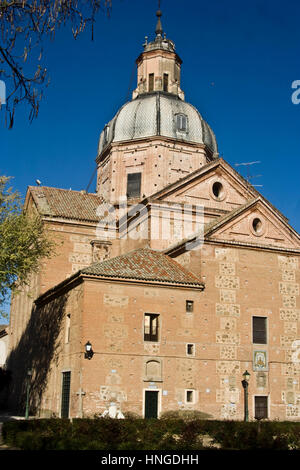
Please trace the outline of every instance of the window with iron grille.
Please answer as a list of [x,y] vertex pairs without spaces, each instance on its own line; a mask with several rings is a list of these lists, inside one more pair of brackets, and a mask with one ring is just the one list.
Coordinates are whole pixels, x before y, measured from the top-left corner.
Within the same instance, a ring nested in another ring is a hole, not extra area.
[[264,419],[268,418],[268,397],[264,396],[255,396],[255,418],[258,419]]
[[70,370],[62,373],[62,385],[61,406],[61,417],[64,418],[68,418],[69,416],[70,393],[71,374]]
[[144,323],[144,341],[153,341],[157,342],[158,340],[159,324],[159,315],[157,314],[147,314],[149,313],[145,314]]
[[133,173],[127,175],[127,198],[131,198],[140,197],[141,187],[141,173]]
[[265,317],[253,317],[253,343],[260,344],[267,344],[267,318]]

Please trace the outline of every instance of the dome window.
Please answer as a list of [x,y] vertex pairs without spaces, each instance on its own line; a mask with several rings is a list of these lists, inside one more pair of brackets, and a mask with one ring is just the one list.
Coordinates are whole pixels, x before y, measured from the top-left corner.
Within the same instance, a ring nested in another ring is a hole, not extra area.
[[187,132],[187,116],[184,114],[177,114],[176,117],[176,130],[182,132]]
[[109,134],[109,126],[106,126],[104,129],[104,143],[106,144],[108,142]]

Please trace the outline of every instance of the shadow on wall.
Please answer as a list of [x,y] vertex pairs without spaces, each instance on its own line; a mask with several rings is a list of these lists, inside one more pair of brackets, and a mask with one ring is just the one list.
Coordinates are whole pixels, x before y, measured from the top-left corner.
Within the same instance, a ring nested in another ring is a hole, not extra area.
[[[47,304],[39,307],[35,306],[32,310],[30,319],[24,332],[16,348],[12,350],[7,360],[7,369],[12,372],[12,378],[7,395],[6,407],[13,411],[20,413],[25,413],[28,380],[30,380],[30,393],[29,397],[30,409],[30,414],[35,414],[39,407],[43,393],[47,384],[47,378],[51,363],[56,361],[61,350],[61,346],[57,340],[61,329],[62,320],[64,316],[68,293],[67,293],[53,300]],[[32,371],[32,376],[28,377],[28,371]]]

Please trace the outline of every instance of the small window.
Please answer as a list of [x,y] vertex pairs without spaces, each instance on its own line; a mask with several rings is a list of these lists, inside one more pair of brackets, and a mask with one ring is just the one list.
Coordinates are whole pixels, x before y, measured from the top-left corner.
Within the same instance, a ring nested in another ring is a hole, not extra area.
[[70,325],[71,315],[69,314],[67,314],[66,319],[65,337],[65,342],[66,344],[70,342]]
[[186,390],[186,403],[194,403],[194,390]]
[[127,175],[127,198],[131,198],[140,197],[141,187],[141,173],[133,173]]
[[214,198],[220,199],[222,198],[224,194],[224,190],[223,185],[219,182],[218,181],[214,183],[212,187],[213,195],[216,197]]
[[108,142],[109,134],[109,126],[106,126],[104,129],[104,143],[107,143]]
[[154,91],[154,73],[150,73],[152,74],[149,74],[149,84],[148,91],[150,92]]
[[177,114],[176,117],[176,126],[177,130],[183,132],[187,132],[187,116],[183,114]]
[[258,344],[267,344],[267,318],[265,317],[253,317],[253,343]]
[[168,74],[164,73],[163,76],[163,91],[168,92]]
[[192,313],[194,308],[194,302],[190,300],[186,300],[186,312],[188,313]]
[[252,226],[255,233],[260,234],[262,231],[262,221],[258,218],[254,218],[253,223],[252,221]]
[[267,419],[268,417],[268,397],[264,396],[255,396],[255,419]]
[[195,345],[191,343],[188,343],[186,346],[186,352],[188,356],[194,356],[195,354]]
[[159,315],[157,314],[145,314],[144,323],[144,341],[152,341],[156,342],[158,341],[159,321]]

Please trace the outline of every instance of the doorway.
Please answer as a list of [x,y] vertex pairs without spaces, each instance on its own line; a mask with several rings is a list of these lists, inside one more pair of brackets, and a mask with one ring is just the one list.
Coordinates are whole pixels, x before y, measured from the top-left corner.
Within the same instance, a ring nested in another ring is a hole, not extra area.
[[152,391],[146,390],[145,393],[145,410],[144,415],[146,419],[153,418],[158,418],[158,396],[159,392],[157,391]]

